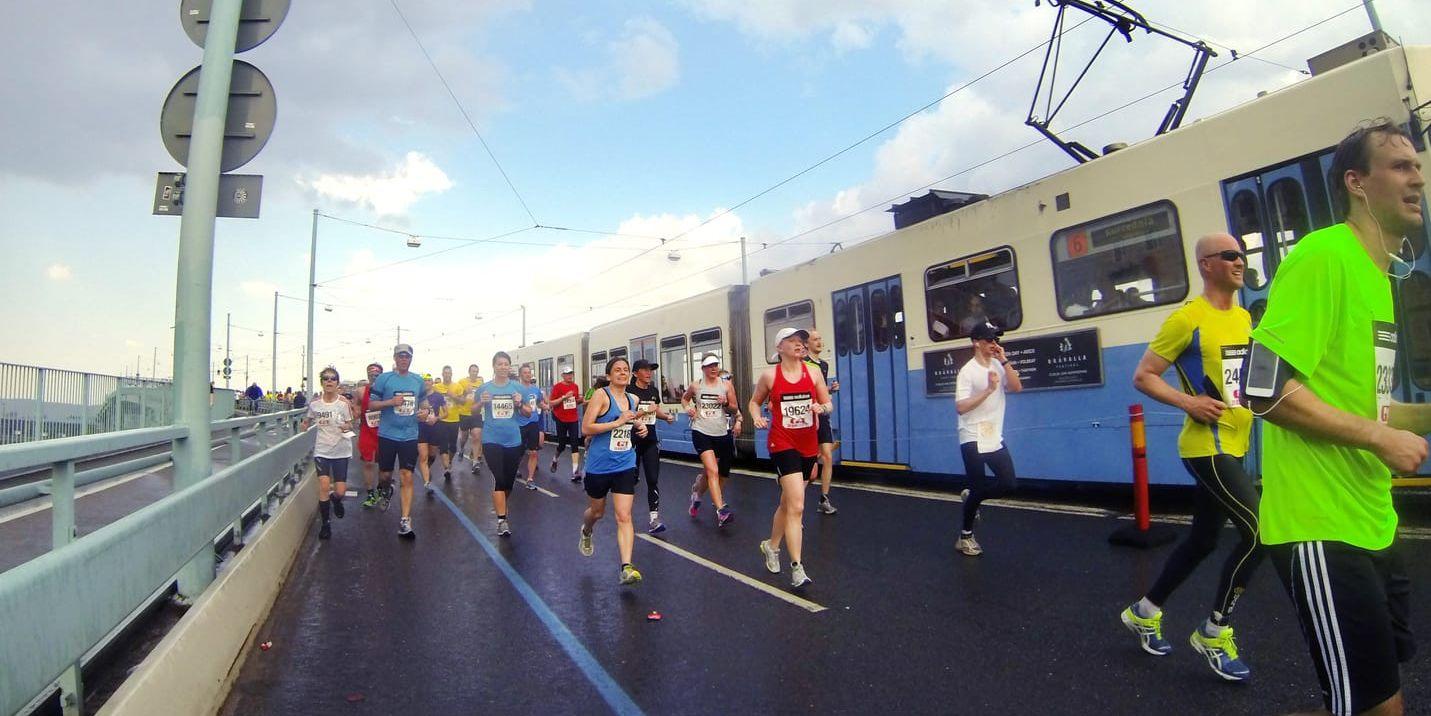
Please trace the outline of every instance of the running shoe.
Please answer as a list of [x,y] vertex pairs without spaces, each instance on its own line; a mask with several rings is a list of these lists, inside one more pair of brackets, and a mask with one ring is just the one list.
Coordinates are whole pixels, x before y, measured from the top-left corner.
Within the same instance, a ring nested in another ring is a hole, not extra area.
[[398,533],[400,537],[408,539],[415,539],[415,533],[412,528],[412,523],[411,518],[401,518]]
[[573,475],[572,482],[579,483],[583,481],[584,477],[584,473],[579,468]]
[[390,508],[393,495],[393,490],[391,485],[380,488],[379,508],[385,512]]
[[1204,635],[1201,628],[1195,630],[1189,638],[1190,643],[1194,649],[1203,655],[1211,669],[1224,680],[1236,682],[1246,680],[1250,675],[1250,670],[1239,658],[1231,627],[1225,627],[1218,636],[1212,637]]
[[582,527],[580,537],[579,548],[582,555],[586,557],[591,557],[594,553],[593,535]]
[[690,496],[689,515],[693,518],[697,517],[701,503],[700,497],[698,493],[692,492]]
[[332,509],[333,513],[338,519],[342,519],[345,514],[345,508],[342,500],[332,500]]
[[735,515],[728,505],[717,510],[718,527],[724,527],[735,519]]
[[444,473],[444,480],[448,482],[450,482],[451,478],[451,471],[449,470],[445,470]]
[[653,517],[650,521],[648,527],[648,533],[654,535],[666,531],[667,527],[659,519],[659,517]]
[[472,462],[470,470],[472,474],[476,475],[479,474],[480,462],[476,461]]
[[424,487],[427,497],[432,498],[434,493],[434,489],[430,481],[424,483]]
[[639,584],[642,580],[642,575],[633,565],[627,564],[622,567],[619,581],[621,585],[634,585]]
[[791,584],[791,588],[801,588],[813,582],[813,580],[807,575],[803,565],[796,565],[792,567]]
[[764,558],[765,568],[771,573],[776,574],[780,573],[779,550],[772,547],[768,539],[760,542],[759,548]]
[[1143,617],[1139,615],[1134,607],[1130,606],[1122,611],[1120,618],[1125,627],[1139,637],[1141,649],[1154,656],[1162,656],[1172,652],[1172,644],[1163,638],[1161,631],[1162,611],[1151,617]]
[[501,537],[507,537],[511,535],[510,525],[507,519],[499,519],[497,523],[497,535]]
[[555,457],[551,462],[549,471],[554,475],[557,471],[558,467],[558,462]]
[[327,522],[323,522],[318,535],[319,540],[328,540],[331,536],[331,525]]
[[833,505],[827,498],[822,498],[819,503],[817,508],[820,513],[824,514],[833,515],[837,513],[837,509]]
[[970,490],[966,488],[960,492],[960,496],[961,502],[967,502],[970,494]]
[[377,505],[379,498],[377,493],[374,489],[367,492],[366,498],[360,503],[363,508],[371,509]]
[[525,483],[525,487],[529,490],[534,491],[538,489],[538,487],[533,478],[528,478]]
[[961,536],[956,543],[956,550],[968,556],[979,556],[983,552],[982,548],[972,535],[967,536]]

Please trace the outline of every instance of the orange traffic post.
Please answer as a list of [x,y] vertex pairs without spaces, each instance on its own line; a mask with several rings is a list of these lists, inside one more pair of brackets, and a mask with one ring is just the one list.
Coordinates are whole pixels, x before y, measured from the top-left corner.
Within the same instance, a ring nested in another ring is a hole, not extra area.
[[1150,517],[1149,479],[1147,466],[1146,425],[1143,406],[1139,404],[1129,405],[1129,422],[1133,476],[1134,518],[1133,524],[1119,526],[1109,538],[1112,543],[1145,548],[1167,543],[1176,537],[1170,529],[1164,526],[1154,529]]

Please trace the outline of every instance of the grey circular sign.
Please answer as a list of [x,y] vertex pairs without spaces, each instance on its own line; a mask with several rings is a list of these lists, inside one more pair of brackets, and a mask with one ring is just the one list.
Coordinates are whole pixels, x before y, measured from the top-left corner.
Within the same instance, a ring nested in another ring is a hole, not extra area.
[[[240,60],[234,60],[220,172],[228,172],[243,166],[256,156],[271,136],[276,120],[276,99],[271,82],[258,68]],[[165,147],[179,164],[187,165],[201,67],[195,67],[181,78],[171,90],[161,111],[160,130]]]
[[[261,44],[274,34],[285,18],[290,6],[290,0],[243,0],[235,52],[243,52]],[[203,48],[209,24],[213,0],[180,0],[180,21],[186,33],[195,44]]]

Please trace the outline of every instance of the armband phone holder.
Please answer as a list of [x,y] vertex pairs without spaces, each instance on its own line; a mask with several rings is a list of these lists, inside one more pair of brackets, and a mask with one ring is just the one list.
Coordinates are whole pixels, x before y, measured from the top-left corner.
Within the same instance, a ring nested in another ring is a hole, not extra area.
[[1270,349],[1252,340],[1242,372],[1243,385],[1242,390],[1244,396],[1261,399],[1273,399],[1278,397],[1286,383],[1292,376],[1292,367]]

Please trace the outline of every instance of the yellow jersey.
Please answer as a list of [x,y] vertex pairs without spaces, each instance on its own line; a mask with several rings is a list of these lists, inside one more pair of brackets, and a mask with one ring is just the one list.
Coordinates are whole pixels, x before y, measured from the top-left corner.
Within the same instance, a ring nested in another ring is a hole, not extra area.
[[1186,458],[1224,454],[1241,457],[1247,452],[1252,421],[1251,410],[1240,406],[1240,370],[1247,351],[1251,329],[1251,315],[1239,305],[1223,311],[1215,308],[1201,295],[1184,305],[1168,317],[1149,346],[1149,350],[1172,363],[1177,373],[1181,389],[1188,395],[1210,395],[1228,405],[1215,425],[1205,425],[1186,417],[1178,442],[1180,456]]
[[433,388],[435,392],[446,396],[448,407],[440,421],[447,423],[459,423],[463,414],[470,414],[470,408],[466,407],[465,395],[466,391],[462,387],[462,381],[457,383],[435,382]]

